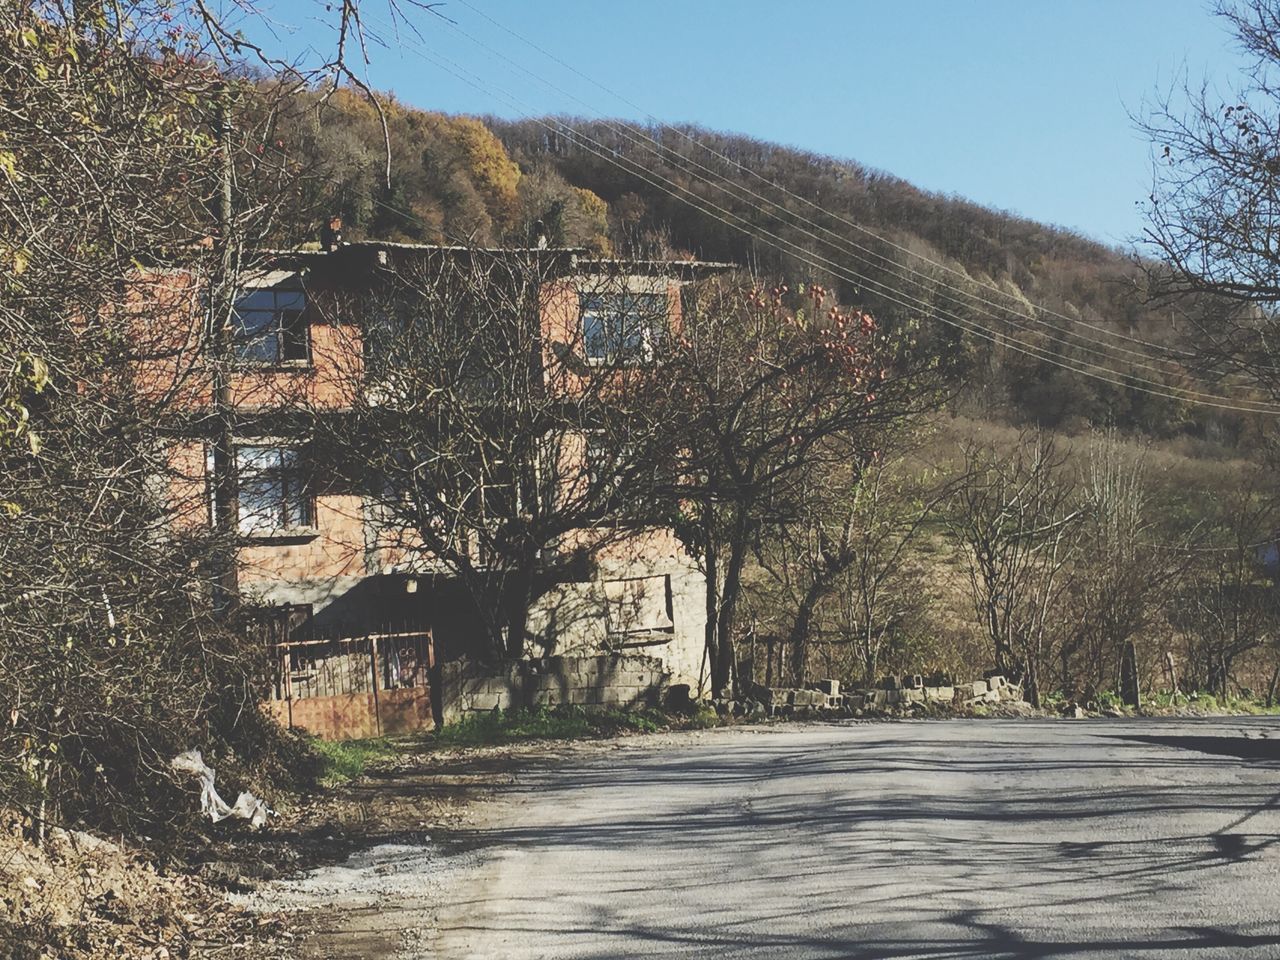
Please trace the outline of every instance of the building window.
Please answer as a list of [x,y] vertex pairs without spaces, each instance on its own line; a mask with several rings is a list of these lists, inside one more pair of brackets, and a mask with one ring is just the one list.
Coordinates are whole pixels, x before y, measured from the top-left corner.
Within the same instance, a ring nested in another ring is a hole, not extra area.
[[251,363],[274,363],[306,361],[308,357],[307,329],[305,321],[306,298],[301,290],[254,289],[244,292],[235,302],[233,323],[233,351],[239,360]]
[[239,509],[238,522],[240,534],[256,535],[311,526],[313,520],[310,494],[300,462],[300,454],[296,448],[274,446],[239,446],[236,451]]
[[651,360],[656,336],[664,329],[667,321],[668,302],[666,294],[584,294],[580,295],[583,340],[587,358],[594,362]]

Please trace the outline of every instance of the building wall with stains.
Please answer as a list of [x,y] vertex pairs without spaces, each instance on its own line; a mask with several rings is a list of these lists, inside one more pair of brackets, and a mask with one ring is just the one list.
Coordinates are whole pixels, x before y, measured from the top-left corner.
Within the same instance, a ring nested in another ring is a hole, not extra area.
[[[419,551],[410,532],[389,533],[355,480],[341,478],[315,464],[309,523],[240,538],[237,575],[244,600],[260,606],[303,605],[312,611],[306,631],[330,637],[406,629],[439,630],[444,646],[459,654],[484,640],[471,602],[441,567]],[[661,657],[677,682],[700,683],[705,635],[705,579],[669,529],[624,534],[605,528],[578,532],[561,546],[587,555],[587,563],[576,580],[547,586],[530,610],[528,654],[534,657],[612,653]],[[230,393],[237,416],[236,441],[249,444],[292,441],[255,426],[272,412],[304,407],[313,413],[349,409],[363,376],[364,342],[361,325],[345,294],[360,271],[354,268],[325,272],[322,260],[311,254],[305,261],[307,360],[303,362],[245,365],[230,376]],[[147,347],[135,373],[144,391],[181,412],[212,411],[213,381],[202,361],[207,319],[200,282],[191,275],[168,274],[138,284],[140,316],[155,317],[155,303],[164,302],[168,324],[147,324],[140,336]],[[605,278],[580,273],[544,282],[538,293],[538,321],[545,349],[582,351],[580,296],[584,290],[622,290],[664,295],[671,327],[680,325],[681,282],[671,278],[612,270]],[[211,523],[209,437],[173,443],[170,489],[181,523]],[[573,363],[556,363],[553,390],[577,390]],[[270,276],[271,282],[288,285],[300,282],[298,271]],[[585,443],[565,443],[567,456],[586,457]]]

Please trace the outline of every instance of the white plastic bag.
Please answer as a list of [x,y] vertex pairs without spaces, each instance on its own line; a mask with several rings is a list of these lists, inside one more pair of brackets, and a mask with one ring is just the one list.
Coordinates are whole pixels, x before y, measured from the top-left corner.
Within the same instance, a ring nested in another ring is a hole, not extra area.
[[247,820],[252,828],[261,827],[272,813],[266,803],[247,792],[242,792],[233,806],[228,806],[221,798],[215,788],[215,771],[204,762],[200,750],[189,750],[173,758],[170,765],[177,771],[190,773],[200,779],[202,788],[201,797],[201,809],[214,823],[231,817],[235,817]]

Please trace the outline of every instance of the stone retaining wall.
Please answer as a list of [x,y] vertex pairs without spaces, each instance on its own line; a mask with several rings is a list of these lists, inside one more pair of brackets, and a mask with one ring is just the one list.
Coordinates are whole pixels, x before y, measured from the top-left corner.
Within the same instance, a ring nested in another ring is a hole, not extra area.
[[451,723],[471,715],[507,709],[565,705],[602,709],[657,705],[671,680],[662,660],[653,657],[630,655],[600,655],[577,657],[565,656],[504,662],[497,665],[461,660],[441,664],[441,711],[444,724]]

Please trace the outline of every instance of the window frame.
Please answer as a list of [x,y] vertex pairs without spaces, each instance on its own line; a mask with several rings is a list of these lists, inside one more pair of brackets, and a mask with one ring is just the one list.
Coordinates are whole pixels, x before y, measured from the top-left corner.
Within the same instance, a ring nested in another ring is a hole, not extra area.
[[[670,573],[659,573],[646,576],[617,577],[600,581],[605,602],[606,636],[612,640],[625,643],[621,638],[650,636],[669,636],[675,632],[675,614],[672,582]],[[647,606],[652,608],[648,612],[660,612],[659,622],[642,625],[630,623],[627,616],[627,606],[635,613],[639,613]],[[634,585],[652,585],[656,581],[661,581],[658,594],[652,596],[642,587],[640,593],[649,602],[643,606],[635,601]]]
[[[669,326],[671,307],[669,292],[641,291],[579,291],[579,308],[578,327],[583,346],[583,355],[589,365],[635,365],[653,362],[655,354],[655,340]],[[623,334],[633,332],[604,330],[602,336],[594,337],[588,331],[589,318],[594,317],[617,319],[635,315],[641,322],[635,332],[638,341],[634,348],[623,343]],[[633,313],[629,308],[634,304],[652,301],[655,308]],[[598,339],[604,341],[605,349],[603,353],[593,354],[593,342]],[[601,301],[601,306],[592,307],[592,301]],[[611,302],[619,305],[611,308],[604,306]],[[614,337],[619,345],[609,345]]]
[[[247,286],[238,291],[232,307],[231,353],[236,363],[242,366],[256,368],[285,368],[308,367],[312,365],[311,335],[308,317],[310,304],[305,290],[300,287]],[[242,320],[245,314],[264,315],[270,319],[252,334]],[[271,307],[243,307],[243,302],[251,298],[271,296]],[[268,343],[273,345],[273,356],[254,355],[255,348]],[[281,304],[280,299],[288,297],[296,306]]]
[[[264,539],[314,534],[316,507],[312,481],[303,460],[303,450],[300,444],[265,438],[246,438],[235,443],[233,454],[237,496],[236,525],[238,536],[247,539]],[[256,509],[247,513],[245,498],[246,488],[256,484],[261,491],[271,488],[269,510]],[[275,453],[277,457],[277,464],[249,468],[245,461],[245,451],[258,451],[259,455]]]

